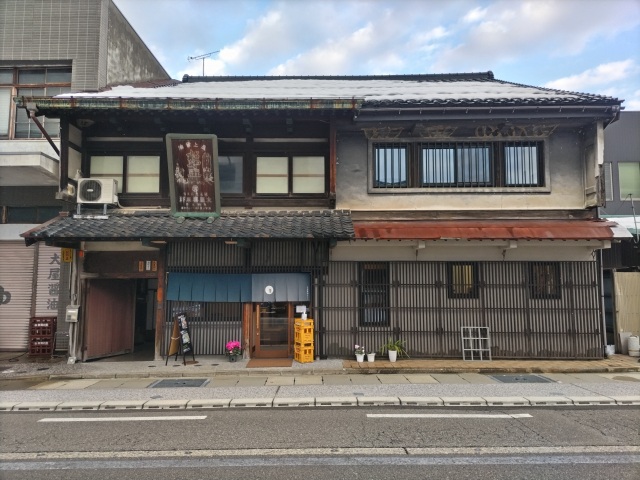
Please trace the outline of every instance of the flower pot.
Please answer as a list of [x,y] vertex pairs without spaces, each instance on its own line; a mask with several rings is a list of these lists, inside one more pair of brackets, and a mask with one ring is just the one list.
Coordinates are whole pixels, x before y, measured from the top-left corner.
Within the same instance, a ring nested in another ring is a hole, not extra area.
[[238,355],[229,355],[229,362],[236,362],[237,360]]
[[397,358],[397,353],[399,353],[395,350],[388,350],[388,357],[390,362],[396,362]]
[[375,360],[375,353],[368,353],[367,356],[367,361],[370,362],[374,362]]
[[356,354],[356,358],[357,362],[362,363],[360,362],[364,362],[364,354]]

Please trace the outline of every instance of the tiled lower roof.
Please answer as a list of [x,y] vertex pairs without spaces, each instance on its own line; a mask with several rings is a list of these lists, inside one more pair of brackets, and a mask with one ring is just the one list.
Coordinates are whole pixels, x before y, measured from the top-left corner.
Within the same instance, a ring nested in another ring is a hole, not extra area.
[[346,240],[354,237],[353,225],[349,211],[339,210],[267,212],[257,211],[222,213],[220,217],[176,217],[166,211],[139,211],[113,210],[104,215],[86,210],[82,215],[64,214],[21,235],[30,244],[39,241],[102,241],[125,240],[171,240],[195,238],[215,238],[228,239],[251,238],[302,239],[327,239]]

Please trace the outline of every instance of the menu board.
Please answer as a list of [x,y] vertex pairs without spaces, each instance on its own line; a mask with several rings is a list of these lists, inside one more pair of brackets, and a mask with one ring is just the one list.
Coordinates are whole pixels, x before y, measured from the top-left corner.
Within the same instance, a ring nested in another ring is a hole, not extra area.
[[165,364],[168,364],[168,358],[175,354],[176,361],[179,353],[183,356],[183,364],[186,364],[186,354],[191,353],[193,359],[195,362],[192,340],[188,325],[187,317],[186,313],[182,312],[174,316],[173,328],[168,352],[166,362]]

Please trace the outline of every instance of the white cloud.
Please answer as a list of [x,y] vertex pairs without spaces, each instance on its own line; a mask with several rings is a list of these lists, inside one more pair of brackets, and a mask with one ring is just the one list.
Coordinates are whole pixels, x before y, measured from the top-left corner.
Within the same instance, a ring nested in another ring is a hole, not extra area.
[[430,42],[434,40],[439,40],[444,38],[450,35],[450,33],[444,26],[438,26],[425,32],[421,31],[413,36],[413,42],[419,44]]
[[622,104],[625,108],[625,110],[631,110],[636,111],[640,110],[640,90],[637,90],[632,93],[631,98],[625,99],[625,102]]
[[627,60],[602,64],[577,74],[547,82],[545,86],[551,88],[572,91],[584,91],[591,87],[611,84],[626,79],[639,71],[638,67],[632,58]]
[[534,51],[544,53],[548,56],[574,55],[584,50],[589,43],[599,38],[607,38],[640,24],[640,3],[636,0],[616,0],[605,2],[597,0],[529,0],[518,2],[507,0],[499,0],[487,6],[484,21],[470,25],[460,23],[460,38],[457,45],[452,45],[441,53],[435,65],[437,71],[465,70],[474,70],[505,61],[513,61]]
[[463,22],[468,23],[473,23],[478,21],[484,18],[487,13],[487,9],[483,9],[479,7],[477,7],[467,13],[463,18]]

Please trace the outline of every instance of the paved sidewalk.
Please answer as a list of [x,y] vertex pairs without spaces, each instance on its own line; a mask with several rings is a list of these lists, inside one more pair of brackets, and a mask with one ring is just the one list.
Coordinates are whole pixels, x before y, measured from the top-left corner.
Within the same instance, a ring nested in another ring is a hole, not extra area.
[[513,407],[544,406],[640,406],[640,369],[636,358],[618,355],[607,359],[595,361],[512,361],[466,362],[458,360],[404,360],[391,364],[385,360],[370,364],[338,359],[321,360],[306,364],[292,363],[291,367],[248,369],[246,359],[232,364],[224,357],[196,357],[196,362],[183,365],[181,361],[141,361],[135,362],[109,361],[91,362],[68,365],[62,361],[35,362],[26,360],[11,362],[0,358],[0,411],[136,410],[141,409],[204,409],[246,407],[296,407],[401,405],[419,407]]
[[280,375],[329,374],[333,375],[348,374],[475,373],[495,374],[520,373],[597,373],[640,372],[638,358],[625,355],[616,355],[600,360],[513,360],[467,361],[456,359],[403,359],[393,363],[386,360],[359,363],[354,360],[334,359],[317,360],[309,363],[292,362],[291,367],[248,368],[248,360],[242,359],[237,362],[229,362],[225,356],[195,356],[195,362],[189,358],[184,366],[182,358],[165,360],[133,361],[121,361],[124,357],[71,364],[66,364],[66,358],[62,357],[40,359],[10,352],[0,352],[0,380],[17,378],[36,380],[44,380],[64,378],[125,378],[218,376],[223,375],[266,375],[273,376]]

